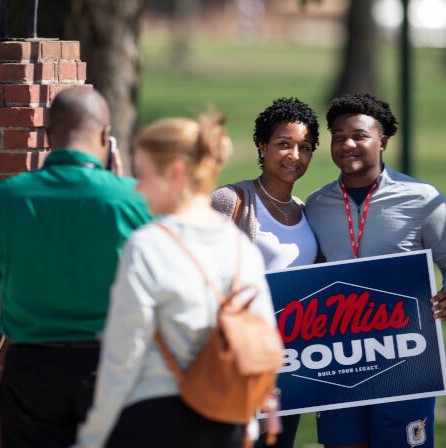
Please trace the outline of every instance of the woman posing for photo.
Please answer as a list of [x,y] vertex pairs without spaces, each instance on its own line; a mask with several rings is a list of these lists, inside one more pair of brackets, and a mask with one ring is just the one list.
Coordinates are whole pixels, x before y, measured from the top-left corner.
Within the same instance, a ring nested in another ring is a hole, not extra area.
[[[258,163],[262,172],[255,180],[245,180],[219,188],[212,194],[212,206],[217,210],[231,217],[256,245],[262,253],[267,271],[311,264],[315,262],[317,255],[317,243],[304,214],[304,204],[299,198],[292,195],[294,185],[306,172],[319,141],[319,127],[316,115],[308,105],[295,98],[278,98],[256,118],[253,138],[258,154]],[[299,415],[282,417],[283,430],[274,446],[278,448],[292,448],[299,421]],[[263,447],[264,441],[261,437],[256,447]]]

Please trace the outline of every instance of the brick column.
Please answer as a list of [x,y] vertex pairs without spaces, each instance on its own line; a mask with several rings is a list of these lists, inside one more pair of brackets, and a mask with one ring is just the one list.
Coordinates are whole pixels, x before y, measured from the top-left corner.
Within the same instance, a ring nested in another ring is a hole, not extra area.
[[49,105],[59,91],[75,86],[85,84],[86,76],[86,63],[80,61],[80,46],[78,41],[64,41],[44,39],[0,41],[0,180],[7,178],[18,173],[39,168],[49,151],[49,147],[44,128],[46,124]]

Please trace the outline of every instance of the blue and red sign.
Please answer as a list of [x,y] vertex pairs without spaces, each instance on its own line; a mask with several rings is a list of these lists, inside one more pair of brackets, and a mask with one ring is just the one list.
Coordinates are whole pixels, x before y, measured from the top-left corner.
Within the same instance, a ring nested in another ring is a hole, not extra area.
[[282,392],[282,415],[331,409],[446,394],[446,366],[441,324],[433,318],[430,299],[436,292],[431,254],[430,250],[414,252],[315,265],[266,273],[273,298],[278,326],[285,343],[285,363],[279,374],[278,385]]

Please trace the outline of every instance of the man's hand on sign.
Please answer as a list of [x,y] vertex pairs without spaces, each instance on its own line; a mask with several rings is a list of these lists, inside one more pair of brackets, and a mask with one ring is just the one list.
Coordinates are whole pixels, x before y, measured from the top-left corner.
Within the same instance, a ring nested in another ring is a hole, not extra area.
[[431,306],[434,313],[434,318],[437,319],[441,319],[442,323],[446,321],[446,287],[443,287],[443,289],[439,291],[436,295],[432,297],[430,301],[435,305]]

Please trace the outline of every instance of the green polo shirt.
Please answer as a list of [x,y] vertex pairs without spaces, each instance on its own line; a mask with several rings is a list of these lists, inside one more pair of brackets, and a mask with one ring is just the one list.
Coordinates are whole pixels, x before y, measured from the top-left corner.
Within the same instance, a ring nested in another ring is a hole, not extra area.
[[13,342],[28,343],[93,340],[103,328],[109,301],[109,288],[113,281],[122,243],[132,231],[150,220],[151,216],[143,197],[134,190],[135,180],[131,178],[119,177],[104,168],[98,158],[68,149],[57,149],[49,154],[42,169],[18,175],[0,183],[0,295],[1,299],[0,330]]

